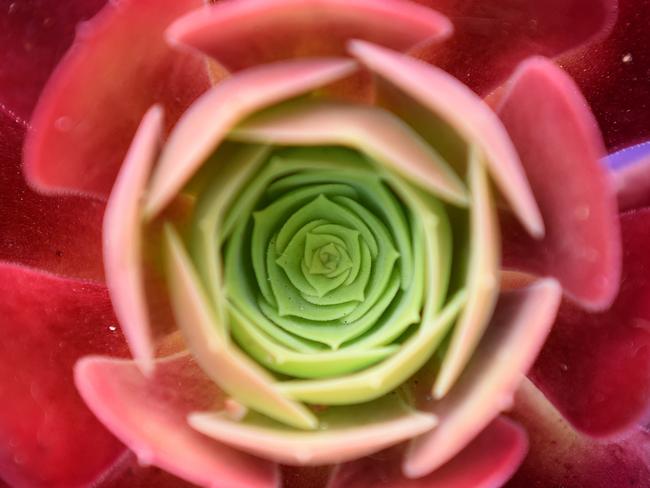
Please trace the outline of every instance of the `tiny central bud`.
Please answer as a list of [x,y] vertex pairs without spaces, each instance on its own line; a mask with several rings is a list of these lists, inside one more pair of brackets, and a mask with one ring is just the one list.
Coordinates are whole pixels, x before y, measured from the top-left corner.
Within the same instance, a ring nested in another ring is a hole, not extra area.
[[[225,308],[233,313],[232,332],[238,345],[268,369],[294,378],[321,378],[338,377],[377,364],[400,348],[395,341],[411,331],[422,313],[426,248],[421,224],[393,185],[395,181],[390,175],[382,176],[368,160],[342,148],[278,150],[258,172],[252,175],[234,199],[220,228],[226,229],[222,242],[225,287],[213,287],[216,292],[227,289]],[[209,254],[207,242],[218,242],[219,235],[202,224],[199,242],[205,242],[206,262],[214,257]],[[224,195],[215,189],[209,192],[211,196]],[[320,355],[323,361],[316,361],[313,355]],[[283,356],[284,346],[291,352]]]
[[331,270],[334,268],[339,261],[340,256],[338,254],[333,244],[327,244],[326,248],[322,248],[319,252],[321,263],[323,264]]
[[352,260],[344,247],[333,242],[330,242],[316,249],[312,257],[311,262],[305,264],[309,274],[316,275],[323,275],[327,277],[333,277],[332,274],[337,275],[349,269],[353,266]]

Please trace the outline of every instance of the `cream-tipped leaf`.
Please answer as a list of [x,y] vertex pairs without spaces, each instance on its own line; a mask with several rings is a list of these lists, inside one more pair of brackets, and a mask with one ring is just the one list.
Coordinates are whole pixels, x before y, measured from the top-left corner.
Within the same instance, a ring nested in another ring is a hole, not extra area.
[[475,146],[470,149],[468,176],[472,200],[470,207],[469,254],[466,282],[468,296],[467,303],[456,324],[433,389],[434,394],[438,399],[445,395],[453,385],[470,358],[488,324],[499,293],[499,253],[500,249],[499,230],[495,205],[491,194],[489,181],[483,162],[484,157],[480,149]]
[[315,432],[300,432],[253,415],[241,422],[237,422],[222,413],[198,412],[189,415],[188,420],[193,428],[219,441],[253,454],[285,464],[296,465],[319,465],[344,462],[377,452],[382,449],[429,431],[436,426],[436,416],[419,412],[409,407],[396,395],[390,395],[366,405],[329,408],[320,415],[319,421],[328,428]]
[[229,138],[242,141],[291,145],[341,145],[356,148],[414,183],[427,189],[440,198],[463,207],[467,202],[467,192],[462,182],[441,157],[408,126],[387,111],[375,107],[314,100],[301,100],[294,103],[282,105],[251,117],[232,130]]
[[224,390],[236,398],[239,402],[295,427],[303,429],[312,429],[317,427],[317,421],[314,415],[304,406],[288,399],[280,392],[272,376],[240,351],[226,339],[223,329],[227,326],[218,322],[200,286],[199,280],[179,237],[171,226],[166,226],[165,233],[168,256],[167,265],[173,309],[179,326],[197,360],[206,373]]

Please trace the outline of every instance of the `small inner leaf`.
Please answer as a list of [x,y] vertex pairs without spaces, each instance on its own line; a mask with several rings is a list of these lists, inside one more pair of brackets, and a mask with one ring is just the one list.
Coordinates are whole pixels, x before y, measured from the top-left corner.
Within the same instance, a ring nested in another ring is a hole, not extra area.
[[[456,287],[452,298],[447,296],[452,266],[452,230],[445,205],[389,167],[379,165],[371,156],[337,146],[286,148],[250,147],[231,142],[217,152],[205,170],[206,181],[195,187],[199,193],[191,248],[193,264],[200,274],[216,319],[214,333],[228,344],[262,369],[282,375],[278,380],[269,374],[270,385],[291,405],[306,402],[327,405],[349,405],[373,401],[394,390],[430,358],[448,332],[465,303],[465,291]],[[242,397],[246,406],[288,425],[290,418],[279,419],[278,410],[268,410],[249,397]],[[236,400],[240,400],[236,390],[230,387]]]

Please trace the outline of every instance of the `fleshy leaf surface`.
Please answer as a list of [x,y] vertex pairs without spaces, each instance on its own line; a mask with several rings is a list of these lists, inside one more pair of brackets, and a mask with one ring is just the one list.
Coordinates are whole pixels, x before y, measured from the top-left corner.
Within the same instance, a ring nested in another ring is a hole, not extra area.
[[498,417],[466,447],[450,461],[435,471],[423,477],[414,479],[405,477],[401,470],[401,460],[404,448],[398,447],[336,467],[327,488],[373,488],[384,485],[395,488],[495,488],[502,485],[516,470],[526,454],[527,448],[527,440],[525,430],[518,424],[504,417]]
[[193,430],[186,422],[187,413],[197,409],[224,408],[225,395],[199,368],[188,353],[180,353],[164,359],[156,360],[154,374],[144,377],[135,362],[94,356],[85,357],[75,366],[75,381],[84,399],[96,415],[124,442],[135,452],[141,463],[156,465],[191,482],[207,486],[214,486],[215,480],[237,488],[270,488],[276,486],[277,471],[273,464],[239,452],[206,437]]
[[[387,358],[400,348],[393,343],[410,325],[418,322],[423,292],[423,265],[425,254],[431,269],[427,293],[431,298],[430,312],[437,312],[446,293],[450,264],[451,242],[448,218],[441,203],[432,198],[412,213],[401,205],[395,189],[396,178],[382,176],[371,161],[354,151],[340,147],[284,148],[270,152],[256,146],[234,147],[229,143],[213,157],[218,164],[197,204],[193,258],[217,314],[228,328],[220,327],[219,333],[230,332],[239,346],[261,364],[271,370],[298,378],[320,378],[341,376],[355,372]],[[350,251],[350,268],[330,277],[318,274],[320,278],[336,281],[336,286],[320,297],[311,284],[308,267],[313,260],[307,243],[309,235],[314,239],[336,242]],[[392,378],[389,386],[363,391],[374,399],[396,386]],[[223,270],[218,251],[222,245],[224,256]],[[399,193],[409,194],[405,182]],[[440,338],[434,328],[433,342]],[[412,236],[407,219],[412,219]]]
[[188,45],[213,57],[232,72],[275,61],[304,57],[339,56],[345,54],[345,43],[351,38],[359,38],[402,51],[426,41],[438,40],[451,35],[452,27],[448,20],[433,9],[424,8],[413,2],[401,0],[276,0],[272,1],[256,0],[243,0],[235,2],[221,2],[209,7],[190,13],[173,24],[168,31],[168,36],[172,42]]
[[178,235],[172,228],[168,227],[166,231],[166,240],[168,255],[167,267],[170,279],[170,291],[174,313],[179,327],[186,339],[190,349],[210,378],[244,405],[252,407],[272,417],[299,428],[312,429],[317,426],[316,419],[306,407],[285,397],[276,385],[273,377],[257,364],[231,344],[226,336],[227,324],[220,322],[214,313],[200,286],[198,277]]
[[[459,81],[438,68],[428,65],[423,62],[390,50],[362,41],[352,41],[349,45],[350,52],[364,66],[377,75],[392,88],[399,91],[443,120],[467,141],[471,144],[476,144],[485,154],[490,174],[522,223],[533,236],[540,237],[544,232],[544,224],[515,150],[504,127],[490,108]],[[408,113],[399,114],[407,123],[411,123]],[[382,83],[377,86],[380,101],[382,96]]]
[[104,205],[95,200],[72,196],[47,197],[34,192],[25,182],[22,170],[22,148],[26,127],[4,113],[0,113],[0,260],[17,263],[45,270],[54,274],[101,282],[104,277],[101,255],[101,223]]
[[560,68],[544,58],[532,58],[521,64],[511,80],[498,111],[517,149],[544,219],[547,231],[542,241],[529,240],[510,218],[504,220],[504,266],[538,274],[557,277],[566,293],[590,309],[604,309],[613,301],[619,287],[621,250],[619,239],[620,234],[614,190],[610,178],[600,160],[605,151],[594,120],[576,86]]
[[97,482],[103,488],[123,488],[127,486],[130,488],[150,488],[155,486],[157,488],[196,488],[196,485],[188,482],[177,477],[168,472],[154,466],[140,465],[136,456],[131,450],[126,450],[108,470],[101,475]]
[[80,28],[75,42],[59,65],[43,91],[32,120],[33,129],[25,145],[25,173],[31,184],[45,193],[79,193],[103,198],[107,197],[137,127],[144,113],[155,103],[163,105],[169,128],[193,101],[210,85],[204,60],[192,54],[174,52],[164,41],[163,32],[170,22],[184,12],[201,4],[200,0],[127,0],[118,2],[109,2],[99,14]]
[[370,404],[328,408],[319,417],[320,425],[326,425],[325,429],[315,432],[290,431],[283,426],[271,423],[264,419],[245,419],[239,422],[224,414],[197,412],[190,414],[188,418],[190,425],[199,431],[224,443],[265,458],[288,464],[309,465],[320,465],[342,462],[372,454],[382,449],[428,431],[436,426],[436,418],[432,415],[418,412],[406,406],[397,395],[389,395]]
[[623,255],[623,267],[620,291],[613,305],[606,311],[592,315],[566,300],[560,309],[556,324],[530,374],[531,378],[562,414],[577,430],[596,437],[607,437],[626,433],[634,429],[647,418],[650,408],[650,287],[647,278],[650,266],[647,249],[650,244],[650,209],[627,212],[621,216]]
[[423,365],[427,362],[432,353],[441,342],[466,300],[466,294],[464,290],[456,293],[439,313],[435,314],[432,310],[424,316],[419,330],[406,341],[396,353],[382,363],[351,375],[320,380],[298,380],[282,382],[279,387],[288,397],[316,404],[336,405],[363,402],[377,398],[397,388]]
[[491,323],[465,371],[456,385],[441,401],[429,400],[424,392],[422,409],[433,412],[439,419],[439,425],[430,432],[413,440],[407,452],[403,466],[405,476],[414,478],[426,475],[446,463],[458,453],[503,410],[507,409],[512,402],[512,397],[524,375],[532,364],[552,325],[561,297],[561,289],[555,280],[545,279],[521,290],[503,293],[497,304]]
[[573,430],[563,417],[535,386],[525,379],[515,398],[515,404],[511,415],[524,426],[529,435],[530,445],[529,453],[523,464],[514,476],[504,487],[509,488],[529,488],[533,486],[561,486],[567,488],[588,488],[638,487],[645,486],[650,478],[650,466],[647,461],[650,450],[650,435],[644,427],[640,425],[625,438],[608,441],[590,439]]
[[3,442],[0,458],[0,479],[14,486],[35,487],[46,486],[61,487],[91,484],[124,450],[124,446],[92,415],[74,387],[72,369],[76,360],[88,354],[110,354],[121,357],[127,354],[126,344],[116,324],[106,289],[102,286],[64,278],[6,263],[0,263],[0,333],[4,339],[0,343],[0,393],[3,399],[0,409],[0,426]]
[[460,180],[438,155],[416,134],[390,113],[376,108],[339,103],[306,101],[283,106],[253,116],[231,131],[230,137],[236,140],[279,145],[337,145],[350,146],[362,152],[416,184],[424,187],[438,197],[456,204],[465,204],[467,199],[465,188]]
[[470,359],[490,320],[498,296],[499,264],[499,231],[495,206],[483,160],[484,155],[474,146],[470,151],[470,159],[468,171],[469,187],[472,198],[469,221],[469,254],[467,268],[466,284],[468,296],[467,302],[454,327],[449,344],[433,387],[433,394],[438,398],[443,397],[451,388]]
[[149,217],[157,215],[198,169],[208,156],[223,140],[230,129],[251,113],[283,100],[298,96],[347,76],[356,70],[355,62],[342,58],[324,58],[307,60],[289,61],[256,67],[228,79],[206,92],[183,116],[175,127],[165,145],[152,180],[145,211]]
[[107,285],[111,293],[111,299],[117,316],[131,349],[132,355],[141,366],[144,372],[151,372],[154,348],[145,292],[142,257],[143,251],[141,203],[151,169],[157,155],[162,134],[163,112],[161,106],[154,106],[145,115],[131,145],[107,203],[103,224],[104,256]]

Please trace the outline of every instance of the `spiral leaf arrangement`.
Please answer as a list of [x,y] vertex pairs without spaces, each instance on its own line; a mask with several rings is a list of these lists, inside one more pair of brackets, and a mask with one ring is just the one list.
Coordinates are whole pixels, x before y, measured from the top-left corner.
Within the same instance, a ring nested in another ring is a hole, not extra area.
[[[466,224],[468,211],[447,204],[362,151],[337,145],[294,147],[266,145],[254,134],[243,130],[218,149],[205,169],[191,227],[190,254],[185,254],[177,233],[168,227],[173,272],[184,264],[199,272],[190,288],[205,290],[199,294],[211,330],[225,346],[218,353],[232,355],[232,361],[248,365],[250,376],[262,375],[268,391],[244,392],[251,386],[228,379],[227,370],[216,373],[214,380],[244,405],[294,427],[312,428],[318,424],[316,417],[303,403],[322,405],[350,405],[372,401],[394,391],[431,358],[443,340],[466,299],[462,283],[455,283],[450,291],[450,270],[466,267],[465,236],[453,232],[448,213],[449,208]],[[196,328],[186,303],[176,295],[176,313],[183,329]],[[172,279],[172,295],[184,294],[182,280]],[[269,371],[283,380],[269,380]],[[470,171],[483,173],[478,164]]]
[[[405,208],[376,170],[360,154],[338,148],[313,148],[301,151],[281,151],[269,154],[263,168],[231,204],[220,239],[225,251],[224,286],[213,288],[215,300],[228,302],[233,335],[242,348],[267,368],[296,378],[330,378],[361,370],[394,354],[399,347],[393,342],[411,325],[418,322],[424,299],[423,292],[424,270],[421,252],[426,242],[438,269],[439,284],[432,287],[434,306],[438,306],[447,286],[450,245],[449,225],[442,207],[433,201],[430,211],[437,216],[439,227],[425,235],[423,223]],[[339,403],[330,398],[322,398],[319,403]],[[212,243],[204,252],[214,252],[216,243]]]
[[[269,79],[269,73],[281,73],[285,81],[293,69],[322,73],[317,83],[308,79],[285,100],[262,101],[233,124],[226,118],[208,126],[213,108],[228,103],[229,84],[207,93],[179,123],[164,146],[150,184],[144,215],[152,223],[176,194],[186,203],[192,216],[182,222],[169,220],[164,226],[166,281],[176,322],[198,364],[229,398],[226,410],[190,413],[187,421],[197,431],[247,451],[290,464],[319,464],[349,460],[430,431],[437,423],[436,415],[416,410],[413,377],[427,365],[429,394],[441,399],[461,374],[489,319],[498,293],[498,240],[495,211],[486,169],[489,154],[476,142],[464,142],[461,126],[456,127],[454,167],[437,152],[436,141],[384,108],[332,100],[315,91],[311,96],[295,96],[350,74],[349,63],[313,61],[306,63],[268,65],[260,78]],[[258,87],[253,70],[233,79],[244,91]]]

